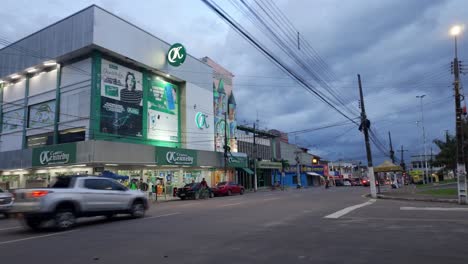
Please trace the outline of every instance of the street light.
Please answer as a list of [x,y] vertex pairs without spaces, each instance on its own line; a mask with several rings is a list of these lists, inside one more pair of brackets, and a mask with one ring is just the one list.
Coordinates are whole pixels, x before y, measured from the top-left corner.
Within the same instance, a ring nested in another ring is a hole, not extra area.
[[451,28],[450,33],[454,37],[455,47],[455,57],[453,61],[454,86],[455,96],[456,129],[457,149],[457,174],[458,196],[460,204],[467,204],[467,184],[465,163],[464,156],[464,147],[463,124],[463,119],[461,105],[461,100],[462,96],[460,93],[460,80],[459,76],[460,72],[460,67],[458,58],[457,41],[457,36],[462,32],[463,28],[459,25],[456,25]]
[[455,58],[459,57],[457,55],[458,48],[457,50],[457,36],[461,33],[463,29],[462,26],[458,25],[454,25],[450,30],[450,33],[453,37],[454,35],[455,47]]
[[[423,183],[427,183],[429,182],[428,171],[427,159],[426,142],[426,136],[424,123],[423,104],[423,99],[426,95],[424,93],[423,95],[419,95],[415,97],[419,99],[420,99],[421,114],[421,118],[423,137],[424,156],[425,172],[425,177],[423,177]],[[427,176],[427,180],[426,178]]]

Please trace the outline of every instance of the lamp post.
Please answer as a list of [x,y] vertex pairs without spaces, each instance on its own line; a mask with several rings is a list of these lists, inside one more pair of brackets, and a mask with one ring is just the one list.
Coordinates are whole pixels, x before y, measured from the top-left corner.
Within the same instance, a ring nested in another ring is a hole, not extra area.
[[421,117],[422,128],[423,138],[424,158],[424,162],[425,172],[424,171],[425,176],[423,178],[423,183],[429,183],[428,167],[427,160],[426,140],[426,135],[425,131],[424,118],[423,103],[423,99],[426,95],[424,93],[423,95],[419,95],[415,97],[419,99],[420,99]]
[[459,66],[457,44],[457,38],[462,31],[462,27],[458,25],[454,25],[450,30],[450,34],[454,36],[455,52],[455,57],[453,61],[454,86],[455,96],[456,123],[457,154],[457,172],[458,192],[459,204],[467,204],[466,168],[465,170],[464,154],[463,119],[462,114],[461,104],[460,85],[459,75],[460,71]]

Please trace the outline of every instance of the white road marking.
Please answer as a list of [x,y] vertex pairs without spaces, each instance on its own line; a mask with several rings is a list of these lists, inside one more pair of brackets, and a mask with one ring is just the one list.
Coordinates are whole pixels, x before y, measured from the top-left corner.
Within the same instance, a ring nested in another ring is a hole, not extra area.
[[336,219],[341,217],[359,208],[373,204],[373,203],[377,201],[374,199],[372,199],[367,202],[348,207],[334,213],[326,216],[324,218]]
[[174,215],[181,214],[180,212],[175,212],[177,213],[173,213],[161,215],[153,216],[142,218],[143,219],[151,219],[165,217]]
[[18,226],[14,227],[4,228],[0,229],[0,231],[9,230],[22,228],[22,226]]
[[231,204],[227,204],[219,206],[220,207],[225,207],[239,205],[244,203],[233,203]]
[[46,235],[36,236],[19,239],[12,240],[6,241],[4,241],[0,242],[0,245],[10,244],[13,243],[30,240],[47,237],[60,235],[68,233],[74,232],[77,230],[72,230],[63,232],[48,234]]
[[281,199],[277,197],[273,198],[262,199],[264,200],[262,201],[271,201]]
[[400,210],[407,211],[468,211],[468,208],[453,207],[449,208],[437,207],[400,207]]

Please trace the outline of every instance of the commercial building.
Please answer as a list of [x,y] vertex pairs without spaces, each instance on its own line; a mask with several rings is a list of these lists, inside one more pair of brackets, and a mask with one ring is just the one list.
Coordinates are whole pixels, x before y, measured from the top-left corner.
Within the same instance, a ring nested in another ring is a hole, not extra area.
[[[93,5],[22,39],[0,50],[0,124],[0,182],[10,188],[45,185],[58,175],[77,174],[97,174],[106,171],[150,181],[165,186],[164,190],[170,194],[173,187],[204,178],[211,184],[224,180],[234,180],[234,166],[245,166],[219,152],[218,132],[215,122],[222,123],[215,109],[219,95],[212,92],[215,86],[218,93],[230,83],[230,95],[232,95],[232,76],[224,80],[210,64],[215,65],[208,57],[200,60],[190,55],[182,44],[177,43],[172,45],[97,6]],[[228,123],[235,126],[235,99],[229,100],[234,110],[234,114],[226,113],[229,119]],[[235,130],[229,132],[231,151],[236,151]],[[229,98],[223,95],[221,113],[225,113]],[[242,153],[228,156],[246,157]]]
[[255,186],[254,182],[255,178],[253,174],[257,174],[257,188],[270,187],[274,182],[274,178],[280,174],[282,169],[282,164],[278,159],[276,155],[276,135],[270,133],[265,131],[246,126],[238,126],[238,131],[237,138],[239,151],[247,154],[249,158],[249,170],[245,170],[239,172],[239,182],[243,184],[248,188],[252,188]]

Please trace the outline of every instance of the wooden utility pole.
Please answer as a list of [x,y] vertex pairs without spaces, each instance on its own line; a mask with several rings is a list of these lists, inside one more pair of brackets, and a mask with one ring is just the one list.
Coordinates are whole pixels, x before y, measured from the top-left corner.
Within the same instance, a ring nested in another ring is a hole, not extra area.
[[[367,118],[365,110],[365,107],[363,95],[361,79],[360,75],[358,74],[359,91],[360,95],[361,111],[361,124],[359,128],[360,131],[363,131],[365,140],[366,153],[368,162],[368,176],[370,183],[371,197],[373,198],[377,198],[377,194],[375,178],[373,166],[372,161],[372,157],[370,144],[369,139],[369,134],[368,130],[370,127],[370,122]],[[380,184],[379,187],[380,189]]]

